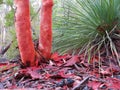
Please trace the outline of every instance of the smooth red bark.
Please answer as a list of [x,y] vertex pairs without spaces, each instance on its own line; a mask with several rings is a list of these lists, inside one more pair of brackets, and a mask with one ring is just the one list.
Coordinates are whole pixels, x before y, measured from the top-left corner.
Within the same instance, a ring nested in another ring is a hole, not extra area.
[[29,0],[14,0],[14,2],[16,6],[15,20],[15,24],[16,32],[18,43],[19,48],[22,61],[24,65],[29,66],[34,66],[36,65],[35,56],[35,52],[34,45],[32,41],[32,36],[30,28],[31,28],[30,21],[30,15],[29,4]]
[[52,12],[53,0],[42,0],[41,16],[40,18],[41,22],[40,20],[40,29],[39,44],[39,48],[42,54],[45,59],[49,59],[51,55],[52,41]]
[[[16,7],[15,20],[15,24],[16,32],[18,43],[19,48],[22,61],[24,65],[29,66],[34,66],[38,65],[38,60],[36,60],[36,52],[34,48],[34,45],[32,41],[32,37],[30,27],[31,27],[30,22],[30,15],[29,4],[29,0],[14,0],[15,2]],[[39,49],[42,55],[45,59],[49,59],[51,55],[52,41],[52,12],[53,0],[42,0],[41,16],[40,29],[39,45]]]

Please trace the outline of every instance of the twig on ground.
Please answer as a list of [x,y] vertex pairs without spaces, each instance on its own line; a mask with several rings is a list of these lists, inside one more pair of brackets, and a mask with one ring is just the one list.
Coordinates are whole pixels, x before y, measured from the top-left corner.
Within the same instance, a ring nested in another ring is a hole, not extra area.
[[88,81],[91,76],[89,76],[84,79],[71,90],[83,90],[83,88],[84,88]]

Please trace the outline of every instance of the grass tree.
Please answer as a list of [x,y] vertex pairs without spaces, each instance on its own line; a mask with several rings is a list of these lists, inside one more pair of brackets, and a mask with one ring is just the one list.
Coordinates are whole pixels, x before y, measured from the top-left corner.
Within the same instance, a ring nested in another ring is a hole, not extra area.
[[65,0],[61,6],[57,8],[59,14],[55,14],[54,18],[53,16],[54,24],[53,24],[55,36],[54,41],[53,47],[54,45],[54,51],[58,51],[62,53],[69,52],[73,52],[80,53],[84,52],[88,57],[89,61],[92,57],[93,56],[98,55],[99,57],[103,55],[107,56],[111,55],[118,60],[119,64],[120,64],[118,57],[118,53],[120,52],[120,0]]

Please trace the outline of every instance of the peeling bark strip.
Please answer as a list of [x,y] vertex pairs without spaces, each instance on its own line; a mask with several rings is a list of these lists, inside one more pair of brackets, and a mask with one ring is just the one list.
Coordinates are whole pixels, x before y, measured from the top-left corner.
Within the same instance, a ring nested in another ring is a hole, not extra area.
[[53,0],[42,0],[41,14],[40,29],[39,44],[39,48],[42,54],[45,59],[49,59],[51,54],[52,42],[52,12]]
[[18,43],[19,48],[22,61],[24,65],[29,66],[35,66],[35,53],[34,46],[32,40],[32,36],[30,28],[31,27],[30,22],[30,15],[29,4],[29,0],[14,0],[15,4],[17,9],[16,8],[15,19],[15,25],[17,37]]

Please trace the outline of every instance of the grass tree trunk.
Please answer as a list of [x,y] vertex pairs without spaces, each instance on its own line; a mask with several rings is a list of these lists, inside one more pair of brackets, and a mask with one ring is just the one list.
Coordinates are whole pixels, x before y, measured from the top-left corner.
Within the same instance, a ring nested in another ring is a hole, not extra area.
[[18,43],[19,48],[22,61],[25,66],[34,66],[36,65],[35,56],[35,52],[34,45],[32,41],[32,36],[30,28],[31,27],[30,20],[30,13],[29,4],[29,0],[14,0],[14,2],[16,6],[15,20],[15,24],[16,32]]
[[49,59],[51,54],[52,42],[52,12],[53,0],[42,0],[41,16],[40,18],[41,22],[40,20],[40,29],[39,44],[39,48],[42,54],[45,59]]

